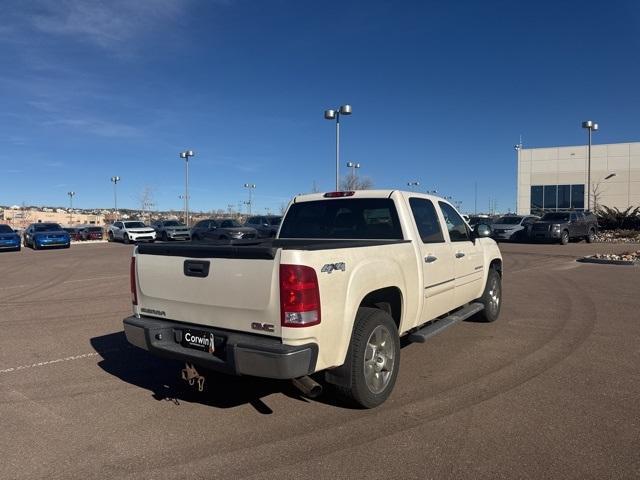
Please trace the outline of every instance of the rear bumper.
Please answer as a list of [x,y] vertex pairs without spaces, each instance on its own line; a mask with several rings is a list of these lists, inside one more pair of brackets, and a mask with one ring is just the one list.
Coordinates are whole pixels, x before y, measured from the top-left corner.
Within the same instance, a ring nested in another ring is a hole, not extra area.
[[[279,339],[257,335],[234,332],[209,327],[147,317],[132,317],[124,319],[124,329],[128,342],[161,357],[193,363],[205,368],[224,373],[239,375],[248,375],[276,379],[290,379],[305,376],[314,372],[318,354],[318,346],[314,343],[297,346],[283,345]],[[212,334],[215,338],[215,353],[183,347],[181,343],[183,332],[189,328]]]

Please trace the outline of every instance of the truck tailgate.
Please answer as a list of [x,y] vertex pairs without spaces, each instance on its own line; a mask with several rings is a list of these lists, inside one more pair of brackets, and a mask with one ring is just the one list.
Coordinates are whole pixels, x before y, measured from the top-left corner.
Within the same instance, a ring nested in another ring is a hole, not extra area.
[[[189,244],[177,246],[161,244],[138,246],[136,258],[138,289],[138,312],[143,315],[232,330],[276,336],[281,335],[278,281],[279,251],[269,247],[236,247],[232,245],[205,245]],[[257,327],[256,324],[274,326],[266,329]]]

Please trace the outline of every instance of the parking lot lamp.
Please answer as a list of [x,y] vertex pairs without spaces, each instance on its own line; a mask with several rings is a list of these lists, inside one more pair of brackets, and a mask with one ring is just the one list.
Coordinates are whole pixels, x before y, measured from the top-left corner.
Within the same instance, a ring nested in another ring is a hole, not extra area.
[[347,162],[346,166],[352,169],[352,177],[355,178],[357,174],[356,173],[356,169],[362,168],[360,163],[348,162]]
[[114,186],[114,209],[115,219],[117,222],[118,218],[117,199],[117,183],[121,180],[119,176],[112,176],[111,178],[111,182],[113,182]]
[[338,108],[325,110],[324,114],[324,118],[328,120],[336,120],[336,188],[335,186],[336,191],[340,191],[339,184],[339,161],[340,139],[340,115],[352,115],[352,107],[348,104],[344,104]]
[[244,183],[244,187],[248,189],[249,193],[249,200],[247,204],[248,206],[248,213],[249,217],[251,215],[252,207],[252,190],[256,188],[255,184]]
[[189,158],[194,156],[194,152],[190,150],[187,150],[180,153],[180,158],[185,159],[185,190],[184,201],[185,221],[185,225],[189,228],[189,194],[188,190],[189,182],[189,171],[188,167],[189,163]]
[[408,184],[407,185],[411,191],[417,191],[417,187],[421,184],[420,183],[419,181],[410,181],[406,183]]
[[582,122],[582,128],[588,129],[588,155],[587,178],[587,211],[591,211],[591,205],[590,201],[591,197],[591,156],[592,136],[592,132],[598,130],[598,124],[590,120]]
[[69,220],[69,225],[71,228],[72,224],[72,219],[73,207],[72,200],[76,193],[74,191],[73,191],[66,192],[70,199]]

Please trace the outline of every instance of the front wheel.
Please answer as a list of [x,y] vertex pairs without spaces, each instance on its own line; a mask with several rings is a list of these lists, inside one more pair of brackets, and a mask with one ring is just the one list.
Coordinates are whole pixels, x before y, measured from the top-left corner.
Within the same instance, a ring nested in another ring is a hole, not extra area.
[[168,236],[166,232],[162,232],[161,239],[161,240],[165,242],[169,241],[169,240]]
[[483,294],[478,301],[484,305],[484,309],[477,314],[477,319],[484,322],[492,322],[498,319],[501,307],[501,277],[497,270],[491,268],[488,273],[487,280]]
[[587,243],[593,243],[595,240],[595,236],[596,234],[594,229],[592,228],[590,228],[588,234],[586,238]]
[[560,243],[563,245],[567,245],[569,242],[569,235],[568,231],[564,230],[561,234]]
[[393,319],[384,311],[374,308],[363,308],[358,309],[354,329],[346,358],[345,367],[350,370],[350,385],[339,388],[343,395],[364,408],[373,408],[383,403],[390,395],[394,387],[398,374],[400,359],[400,344],[397,328]]
[[130,242],[130,240],[128,234],[124,234],[123,239],[123,243],[125,244],[129,244]]
[[109,231],[111,232],[108,232],[108,236],[107,238],[108,242],[112,242],[114,241],[114,237],[113,232]]

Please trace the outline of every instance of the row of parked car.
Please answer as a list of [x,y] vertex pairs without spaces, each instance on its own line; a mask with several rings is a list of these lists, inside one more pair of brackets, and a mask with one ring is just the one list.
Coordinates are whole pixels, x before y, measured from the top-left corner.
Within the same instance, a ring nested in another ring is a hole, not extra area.
[[276,235],[281,220],[281,216],[250,216],[244,224],[240,224],[236,219],[208,219],[200,220],[190,228],[176,220],[161,220],[155,221],[149,226],[140,221],[116,221],[108,227],[107,236],[108,241],[120,241],[127,243],[144,241],[151,242],[158,240],[166,241],[177,240],[191,240],[198,241],[213,240],[270,238]]
[[[208,219],[200,220],[190,228],[176,220],[164,220],[154,221],[149,227],[143,221],[116,221],[107,228],[107,240],[127,243],[145,241],[149,242],[179,240],[205,241],[209,240],[270,238],[276,235],[281,220],[281,216],[251,216],[243,225],[233,219]],[[479,224],[489,225],[492,231],[491,236],[497,241],[552,241],[566,244],[575,239],[584,239],[589,242],[594,241],[598,228],[597,219],[592,213],[579,211],[548,212],[541,217],[533,215],[507,215],[499,217],[491,217],[484,215],[465,218],[472,229]],[[22,236],[7,225],[0,225],[0,250],[20,250],[22,245],[37,249],[51,247],[69,248],[72,240],[100,240],[104,237],[102,227],[91,225],[64,228],[55,223],[33,223],[25,229]]]
[[469,224],[472,228],[476,225],[481,223],[490,225],[492,232],[491,236],[497,241],[511,241],[556,242],[566,245],[569,241],[584,239],[588,242],[594,242],[598,229],[597,218],[591,212],[573,211],[549,212],[540,217],[535,215],[508,215],[492,218],[488,216],[475,216],[469,218]]

